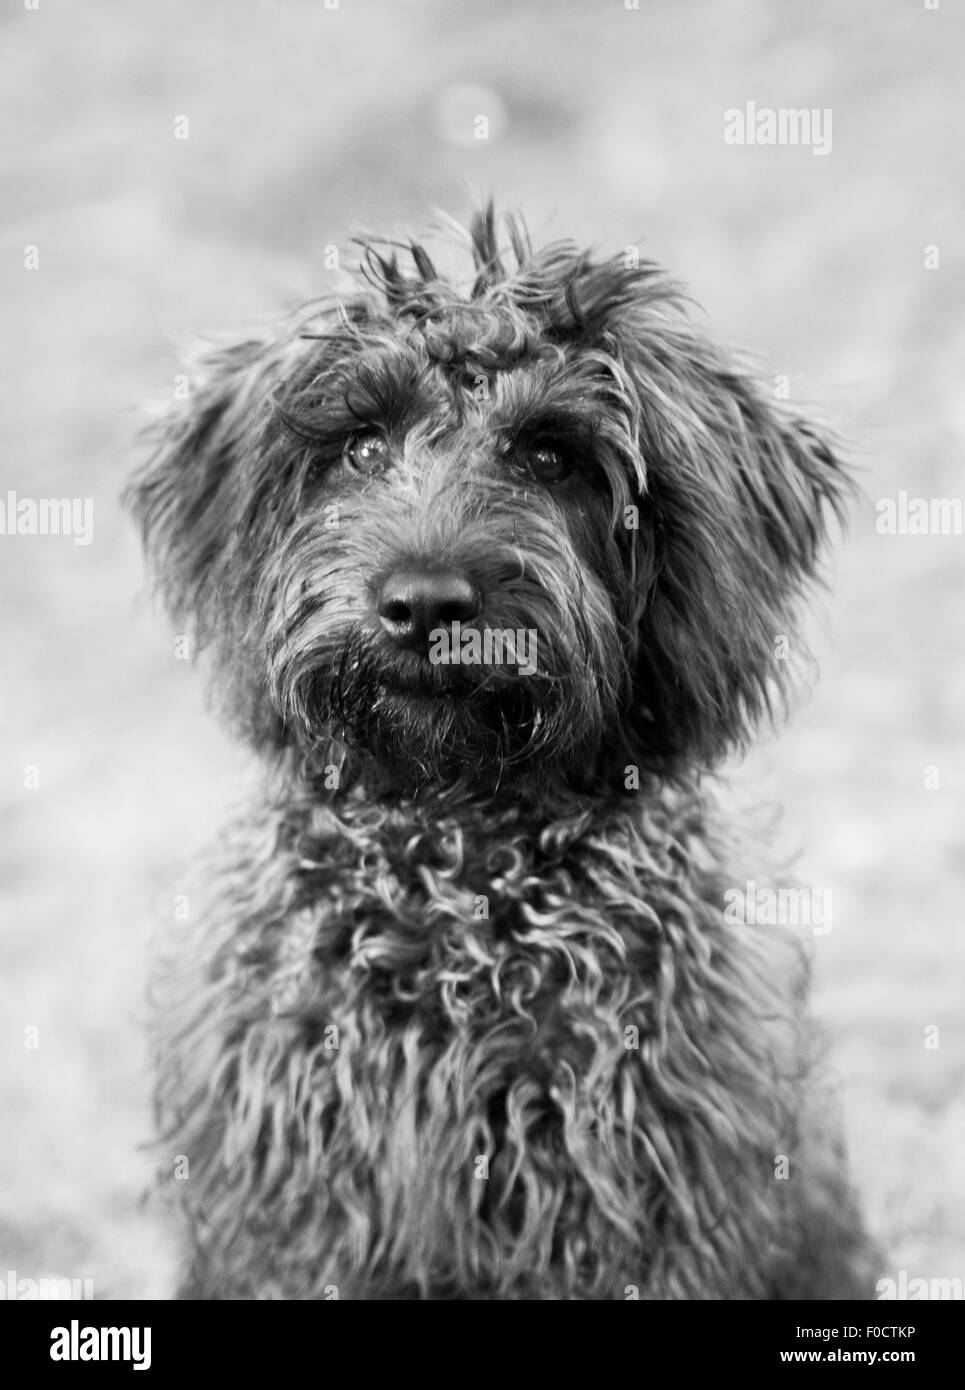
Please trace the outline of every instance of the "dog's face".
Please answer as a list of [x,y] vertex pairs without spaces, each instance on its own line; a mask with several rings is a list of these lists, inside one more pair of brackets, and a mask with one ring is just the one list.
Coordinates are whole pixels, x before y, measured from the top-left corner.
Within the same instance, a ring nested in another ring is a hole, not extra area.
[[158,450],[130,492],[172,609],[216,653],[221,682],[241,723],[259,743],[311,753],[344,742],[361,764],[405,790],[427,783],[565,782],[581,788],[621,777],[628,761],[653,770],[713,761],[741,738],[780,687],[795,598],[816,565],[828,505],[839,508],[844,484],[831,452],[805,426],[783,416],[676,311],[672,289],[652,265],[594,264],[565,245],[532,254],[517,223],[508,226],[516,267],[504,270],[490,211],[472,224],[476,280],[465,294],[439,278],[421,247],[413,247],[410,271],[368,248],[370,291],[268,337],[207,355],[188,406],[165,422]]

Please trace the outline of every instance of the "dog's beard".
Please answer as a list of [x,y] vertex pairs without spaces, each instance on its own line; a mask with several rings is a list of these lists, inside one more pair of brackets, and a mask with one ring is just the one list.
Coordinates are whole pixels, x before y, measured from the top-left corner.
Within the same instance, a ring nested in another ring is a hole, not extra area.
[[433,665],[414,658],[408,661],[389,656],[357,629],[336,651],[304,651],[290,668],[291,682],[285,702],[309,744],[321,745],[333,738],[346,742],[382,782],[409,791],[428,785],[494,790],[506,781],[543,785],[562,775],[565,766],[580,752],[585,756],[600,732],[588,728],[587,711],[596,705],[595,695],[578,699],[569,680],[540,672],[524,673],[512,669]]

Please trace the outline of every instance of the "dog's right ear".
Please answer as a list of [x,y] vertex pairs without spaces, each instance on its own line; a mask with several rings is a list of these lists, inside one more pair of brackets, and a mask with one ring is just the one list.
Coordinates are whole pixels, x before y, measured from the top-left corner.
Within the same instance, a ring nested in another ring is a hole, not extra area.
[[123,500],[140,525],[150,570],[174,622],[187,624],[201,647],[216,634],[226,639],[238,607],[228,601],[245,581],[242,558],[238,553],[242,510],[261,457],[264,433],[271,416],[271,397],[298,339],[268,336],[205,349],[191,363],[184,379],[186,398],[177,400],[148,431],[154,447],[149,457],[126,489]]

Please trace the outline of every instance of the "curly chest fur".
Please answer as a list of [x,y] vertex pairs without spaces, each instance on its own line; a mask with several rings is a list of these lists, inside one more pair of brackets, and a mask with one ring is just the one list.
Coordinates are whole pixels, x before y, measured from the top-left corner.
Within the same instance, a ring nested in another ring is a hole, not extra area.
[[[682,800],[641,815],[611,808],[537,826],[507,812],[501,825],[431,808],[331,810],[289,803],[236,845],[235,864],[219,876],[220,899],[204,925],[209,986],[162,1065],[161,1094],[194,1095],[194,1108],[171,1119],[195,1168],[184,1200],[219,1205],[217,1260],[223,1289],[244,1293],[231,1271],[232,1213],[245,1211],[247,1240],[264,1219],[267,1285],[284,1295],[288,1265],[304,1270],[308,1252],[298,1246],[324,1223],[329,1247],[315,1252],[316,1291],[396,1297],[476,1287],[486,1296],[618,1296],[628,1285],[684,1295],[698,1276],[694,1250],[723,1283],[741,1279],[740,1250],[747,1239],[774,1241],[780,1206],[767,1179],[791,1092],[761,1105],[759,1071],[779,1069],[782,1041],[762,942],[724,942],[718,870],[694,864],[688,844],[696,803]],[[729,1231],[724,1193],[744,1186],[754,1222]],[[676,1241],[694,1268],[672,1264]]]

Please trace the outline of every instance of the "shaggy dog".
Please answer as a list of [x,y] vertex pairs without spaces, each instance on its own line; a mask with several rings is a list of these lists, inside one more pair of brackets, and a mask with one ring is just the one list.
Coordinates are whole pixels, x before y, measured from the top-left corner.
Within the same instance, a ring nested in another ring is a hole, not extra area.
[[174,936],[161,990],[158,1105],[167,1169],[186,1233],[185,1297],[504,1299],[832,1298],[871,1294],[872,1267],[814,1061],[803,950],[789,931],[726,921],[723,895],[745,881],[701,777],[781,701],[797,602],[814,576],[829,514],[841,513],[848,485],[826,442],[775,403],[686,319],[673,286],[654,264],[598,261],[563,243],[535,253],[516,218],[500,234],[490,207],[470,227],[475,274],[461,287],[439,274],[423,246],[364,242],[363,276],[348,298],[308,308],[271,331],[206,353],[191,380],[191,401],[168,416],[129,497],[170,611],[210,655],[216,692],[267,768],[264,796],[222,837],[199,921]]

